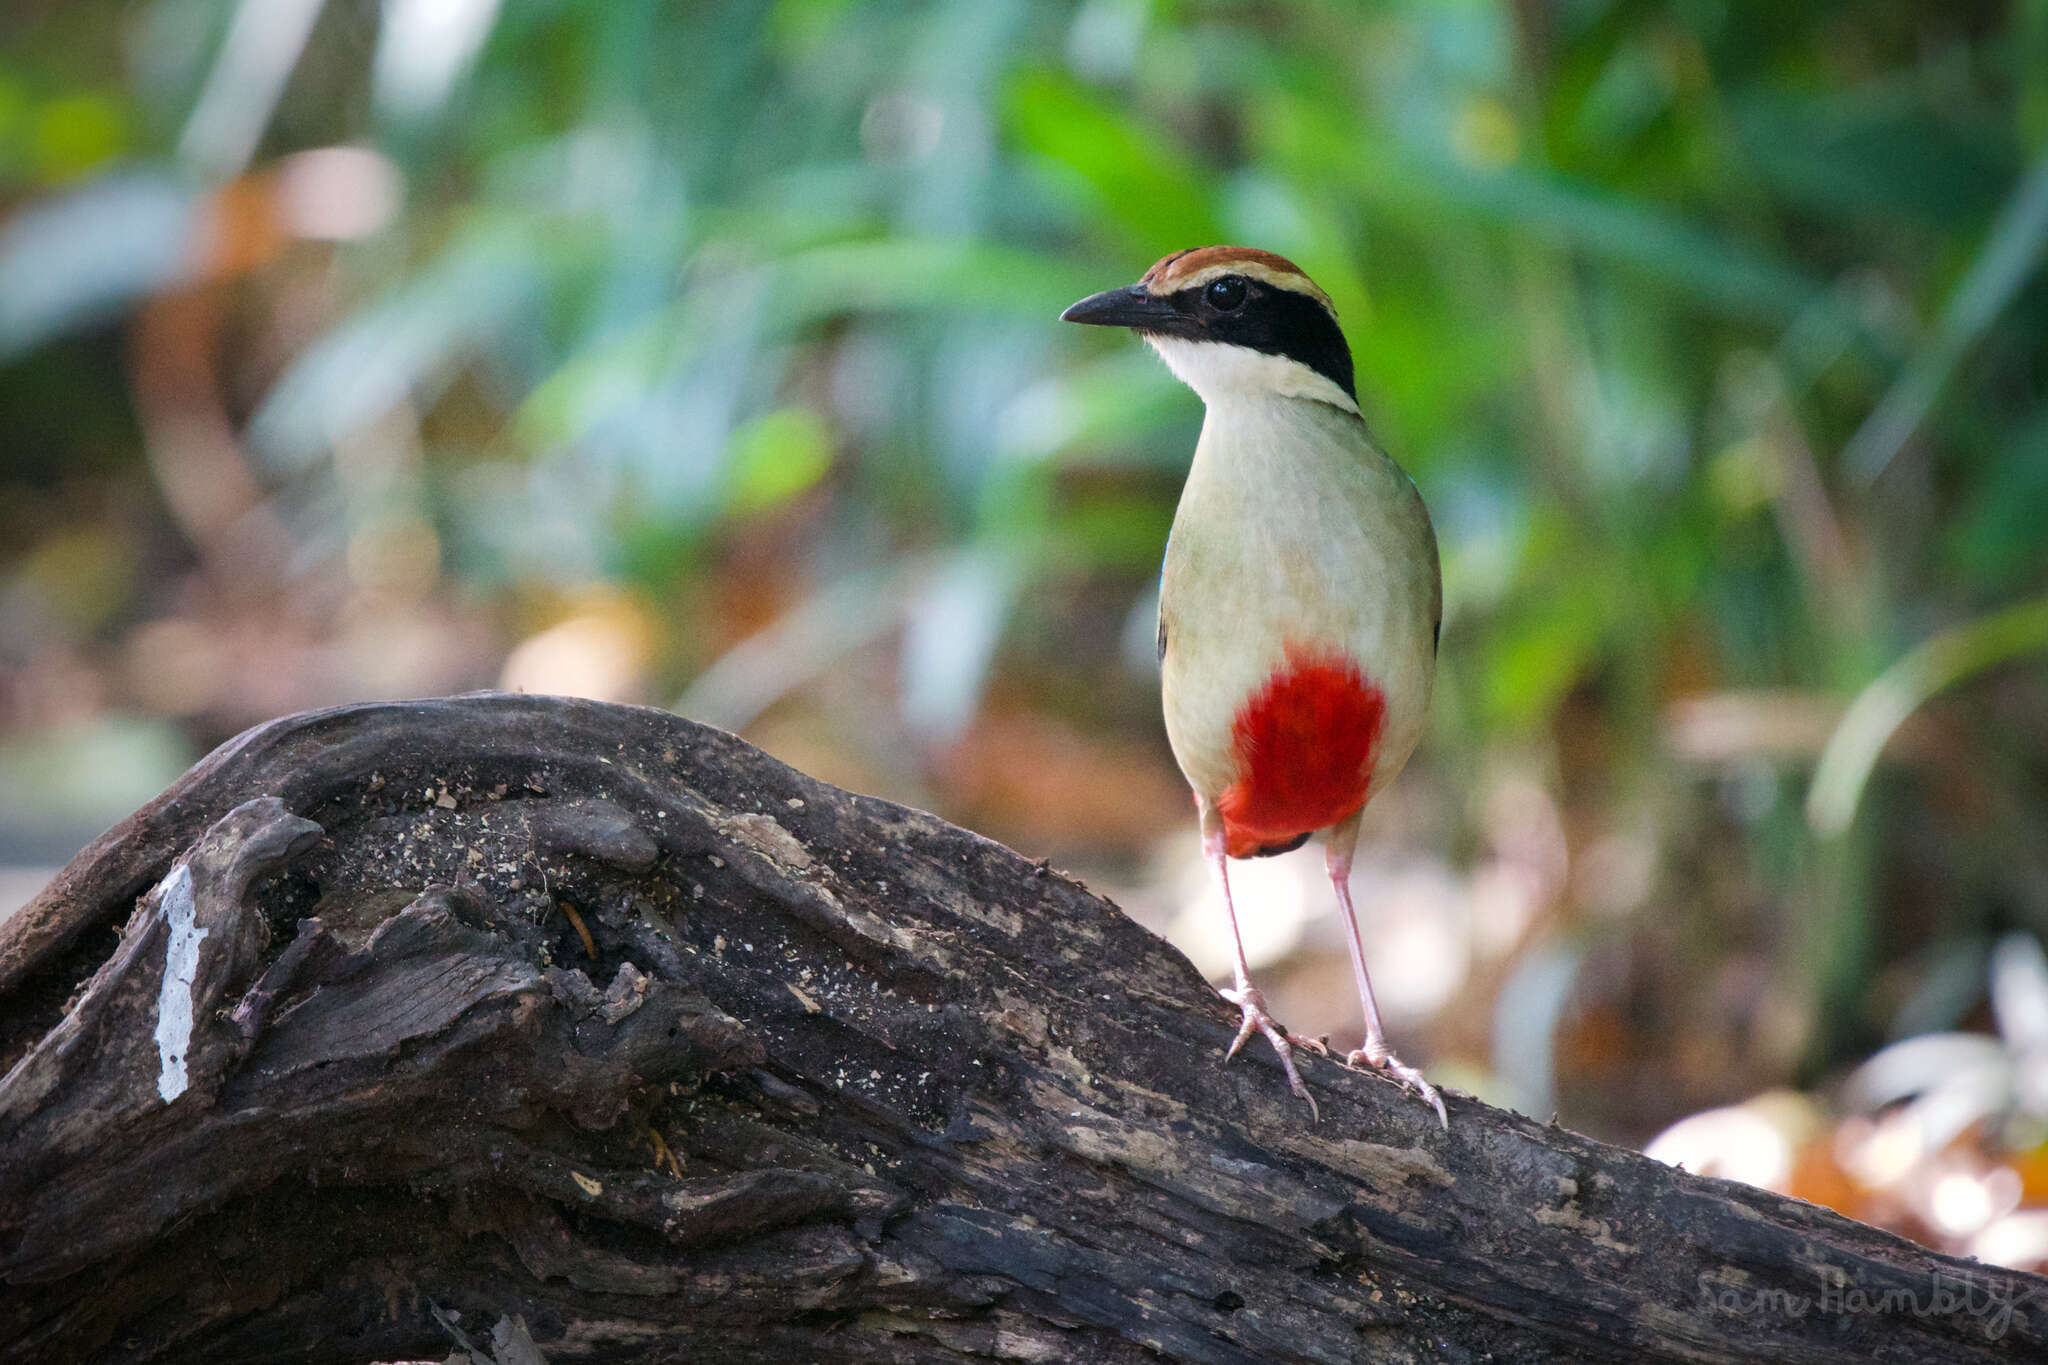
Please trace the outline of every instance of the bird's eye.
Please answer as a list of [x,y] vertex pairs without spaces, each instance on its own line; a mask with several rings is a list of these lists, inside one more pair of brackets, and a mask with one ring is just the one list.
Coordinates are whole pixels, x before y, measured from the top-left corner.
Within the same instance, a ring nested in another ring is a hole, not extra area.
[[1244,304],[1247,292],[1246,280],[1241,276],[1227,275],[1212,281],[1205,290],[1206,302],[1220,312],[1233,312]]

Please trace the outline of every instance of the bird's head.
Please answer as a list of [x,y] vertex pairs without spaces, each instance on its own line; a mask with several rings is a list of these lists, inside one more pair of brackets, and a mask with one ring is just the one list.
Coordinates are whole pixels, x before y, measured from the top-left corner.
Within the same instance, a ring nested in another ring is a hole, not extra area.
[[1312,399],[1357,414],[1351,355],[1328,297],[1293,263],[1273,253],[1236,246],[1213,246],[1174,252],[1155,263],[1136,284],[1095,294],[1070,306],[1060,316],[1068,322],[1132,328],[1157,350],[1174,374],[1209,403],[1237,396],[1279,396]]

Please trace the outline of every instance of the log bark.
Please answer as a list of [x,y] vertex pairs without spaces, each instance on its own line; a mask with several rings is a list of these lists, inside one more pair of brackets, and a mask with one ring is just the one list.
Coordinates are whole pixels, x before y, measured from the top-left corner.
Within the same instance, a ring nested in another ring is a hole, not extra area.
[[1427,1107],[1378,1077],[1307,1058],[1321,1121],[1291,1096],[1265,1048],[1221,1063],[1236,1017],[1175,950],[1060,873],[928,815],[828,788],[726,735],[657,711],[527,696],[483,695],[296,715],[244,734],[88,849],[0,933],[0,1355],[10,1361],[371,1361],[445,1355],[452,1341],[548,1361],[1975,1361],[2043,1359],[2048,1347],[2048,1280],[1950,1260],[1817,1207],[1705,1178],[1454,1096],[1448,1133]]

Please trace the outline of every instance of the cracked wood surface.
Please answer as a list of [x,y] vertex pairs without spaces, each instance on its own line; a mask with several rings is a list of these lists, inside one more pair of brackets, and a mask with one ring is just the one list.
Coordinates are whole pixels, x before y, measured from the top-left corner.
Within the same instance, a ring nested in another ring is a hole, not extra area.
[[[549,1361],[1976,1361],[2041,1359],[2048,1338],[2048,1281],[1952,1261],[1818,1208],[1681,1171],[1459,1098],[1445,1134],[1428,1108],[1379,1078],[1304,1058],[1323,1118],[1313,1125],[1264,1051],[1220,1065],[1236,1019],[1177,952],[1075,883],[935,817],[828,788],[724,734],[660,712],[541,697],[480,695],[312,712],[249,731],[84,852],[0,932],[0,1354],[13,1361],[369,1361],[445,1354],[450,1323],[520,1322]],[[159,1029],[190,989],[190,1038]]]

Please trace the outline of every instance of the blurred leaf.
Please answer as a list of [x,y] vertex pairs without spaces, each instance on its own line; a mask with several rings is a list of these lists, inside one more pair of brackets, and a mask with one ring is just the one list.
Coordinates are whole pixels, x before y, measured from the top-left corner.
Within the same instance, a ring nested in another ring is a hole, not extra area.
[[1078,84],[1049,70],[1034,70],[1017,76],[1010,85],[1005,110],[1009,125],[1022,146],[1061,167],[1092,192],[1090,206],[1096,215],[1123,226],[1132,244],[1156,256],[1172,250],[1215,243],[1223,239],[1221,230],[1208,205],[1214,200],[1208,176],[1192,157]]
[[70,635],[83,639],[99,629],[129,603],[137,549],[107,528],[89,526],[60,530],[43,538],[19,563],[6,596],[33,593],[37,612],[49,614]]
[[227,180],[245,170],[274,114],[289,77],[298,64],[325,0],[238,0],[217,57],[184,128],[178,149],[182,160],[205,175]]
[[916,308],[1005,313],[1052,323],[1062,308],[1091,289],[1090,276],[1074,264],[1041,253],[985,243],[901,238],[825,245],[793,254],[773,266],[770,306],[776,319],[792,329],[844,313]]
[[0,175],[11,174],[16,154],[12,145],[20,138],[22,129],[32,105],[31,99],[22,82],[14,78],[10,72],[0,68]]
[[111,712],[0,741],[0,834],[5,836],[8,858],[60,858],[158,794],[198,756],[174,726],[152,718]]
[[1817,285],[1796,268],[1747,248],[1733,235],[1708,231],[1645,201],[1631,199],[1605,187],[1519,166],[1477,171],[1444,156],[1361,140],[1331,112],[1280,97],[1261,109],[1260,134],[1273,153],[1294,164],[1301,175],[1336,175],[1366,204],[1416,232],[1437,231],[1446,220],[1472,219],[1511,229],[1523,237],[1578,249],[1641,269],[1660,280],[1739,316],[1785,318],[1821,297]]
[[810,489],[829,470],[832,458],[830,433],[821,417],[809,408],[782,408],[746,423],[735,432],[726,459],[728,507],[736,514],[746,515],[774,507]]
[[1751,88],[1731,100],[1746,157],[1793,202],[1836,220],[1864,225],[1903,218],[1955,229],[1971,229],[1995,208],[2017,165],[1992,127],[1962,127],[1934,116],[1904,91],[1880,87],[1810,94]]
[[1525,955],[1516,966],[1495,1000],[1491,1032],[1491,1053],[1495,1072],[1512,1083],[1511,1107],[1538,1120],[1550,1118],[1555,1113],[1557,1029],[1580,975],[1584,954],[1577,946],[1551,943]]
[[200,197],[176,178],[159,173],[127,172],[104,177],[61,197],[39,201],[20,210],[0,228],[0,360],[40,344],[61,333],[98,322],[183,279],[199,255]]
[[533,293],[532,256],[516,234],[479,233],[460,243],[384,301],[360,313],[301,354],[266,397],[248,427],[253,443],[283,463],[305,463],[380,417],[405,398],[431,399],[451,376],[454,363],[466,347],[506,325]]
[[[1597,661],[1602,636],[1616,617],[1610,602],[1616,591],[1595,565],[1579,562],[1571,591],[1541,592],[1501,613],[1489,637],[1483,677],[1487,722],[1511,733],[1525,733],[1543,722]],[[1555,566],[1564,554],[1584,555],[1583,546],[1573,547],[1575,532],[1560,519],[1531,528],[1520,550],[1525,562]]]
[[1101,493],[1076,498],[1057,515],[1055,544],[1069,562],[1088,571],[1112,570],[1135,576],[1157,571],[1171,525],[1171,510],[1162,506],[1157,498],[1134,492],[1129,494]]
[[[1200,406],[1147,349],[1130,345],[1127,338],[1117,337],[1120,343],[1093,362],[1038,381],[1013,398],[998,414],[993,438],[999,455],[1021,461],[1053,460],[1063,463],[1120,463],[1135,459],[1147,464],[1184,468],[1192,453]],[[1186,439],[1179,447],[1157,439],[1162,427]]]
[[742,730],[789,692],[815,678],[849,652],[876,641],[899,624],[912,590],[932,572],[933,564],[922,557],[839,578],[765,628],[734,646],[698,677],[672,707],[680,714],[731,730]]
[[1870,774],[1894,732],[1916,710],[1937,693],[1997,665],[2048,649],[2048,596],[2009,607],[1930,638],[1898,660],[1857,696],[1823,751],[1808,794],[1807,815],[1813,829],[1824,836],[1840,835],[1850,826]]
[[1952,1031],[1960,1027],[1966,1015],[1984,1000],[1984,986],[1991,944],[1979,935],[1964,935],[1936,946],[1910,994],[1894,1013],[1888,1025],[1887,1040],[1895,1041],[1920,1035]]
[[1487,696],[1492,719],[1508,731],[1526,731],[1546,719],[1578,680],[1593,657],[1599,623],[1585,611],[1555,603],[1542,613],[1518,615],[1497,634],[1487,674]]
[[705,326],[691,327],[687,309],[672,305],[610,335],[591,340],[530,388],[514,414],[510,426],[524,441],[542,447],[577,442],[613,415],[619,405],[638,401],[699,349],[705,338]]
[[2006,1050],[1998,1038],[1976,1033],[1927,1034],[1888,1046],[1857,1068],[1845,1084],[1849,1104],[1860,1110],[1876,1110],[1913,1096],[1948,1096],[1930,1116],[1928,1150],[1935,1150],[1970,1124],[1998,1110],[2008,1099]]
[[2048,1053],[2048,959],[2039,940],[2028,934],[2014,933],[2001,938],[1992,953],[1990,989],[1991,999],[2000,1034],[2012,1048],[2024,1052]]
[[1745,247],[1731,235],[1712,233],[1642,202],[1634,202],[1600,187],[1512,169],[1486,176],[1437,166],[1435,177],[1447,197],[1469,210],[1491,216],[1526,233],[1627,263],[1737,315],[1780,319],[1816,302],[1818,287],[1797,270]]
[[86,93],[54,99],[36,110],[32,141],[37,177],[47,182],[69,180],[111,160],[125,147],[127,130],[123,108],[113,100],[101,94]]
[[442,107],[488,37],[499,12],[500,0],[386,0],[372,73],[374,97],[381,110],[402,121],[433,114]]
[[2002,444],[1991,451],[1982,472],[1960,504],[1948,529],[1958,579],[1994,591],[2014,591],[2048,580],[2048,536],[2043,536],[2043,516],[2048,513],[2048,403],[2043,403],[2028,420],[2014,424]]
[[938,743],[956,738],[971,722],[1023,568],[1014,549],[991,547],[973,547],[942,563],[932,581],[909,603],[902,652],[902,715],[914,732]]
[[1879,476],[1920,424],[1968,350],[2033,275],[2048,244],[2048,151],[2042,153],[2015,187],[1968,271],[1950,296],[1932,335],[1916,350],[1884,398],[1851,439],[1843,455],[1843,466],[1866,484]]

